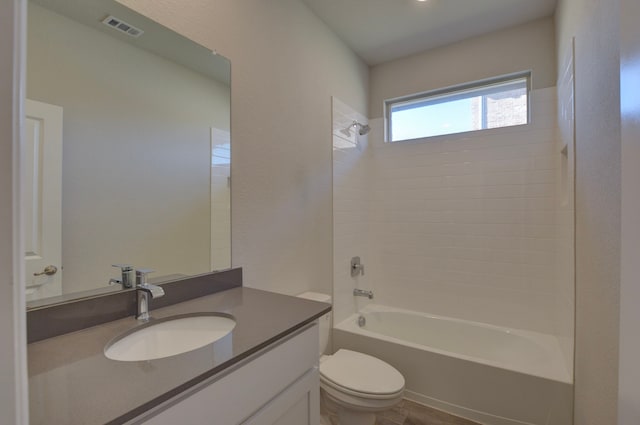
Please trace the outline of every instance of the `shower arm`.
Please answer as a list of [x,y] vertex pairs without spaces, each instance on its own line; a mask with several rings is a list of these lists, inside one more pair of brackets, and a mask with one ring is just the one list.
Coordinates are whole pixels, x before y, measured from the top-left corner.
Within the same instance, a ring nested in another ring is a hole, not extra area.
[[351,128],[353,127],[358,128],[358,134],[362,136],[368,134],[370,130],[370,126],[367,124],[363,124],[355,120],[354,120],[352,124],[343,130],[340,130],[344,133],[349,136],[351,135]]

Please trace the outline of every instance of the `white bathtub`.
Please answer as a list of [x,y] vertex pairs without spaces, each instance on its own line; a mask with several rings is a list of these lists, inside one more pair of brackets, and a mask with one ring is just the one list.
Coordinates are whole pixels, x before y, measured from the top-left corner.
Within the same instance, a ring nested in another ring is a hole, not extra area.
[[[406,398],[488,425],[532,424],[537,425],[571,425],[572,375],[567,371],[558,340],[554,336],[533,332],[506,328],[376,305],[369,305],[359,313],[334,326],[334,349],[346,348],[374,355],[395,366],[405,377],[407,384]],[[367,320],[364,328],[357,325],[360,314]]]

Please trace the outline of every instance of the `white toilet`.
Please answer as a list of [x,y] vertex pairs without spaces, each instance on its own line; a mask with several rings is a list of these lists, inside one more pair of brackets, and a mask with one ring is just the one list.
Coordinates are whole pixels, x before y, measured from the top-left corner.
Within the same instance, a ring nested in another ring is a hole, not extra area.
[[[332,355],[322,355],[328,346],[331,329],[331,312],[320,318],[320,385],[323,402],[330,404],[329,410],[337,410],[340,425],[375,425],[375,413],[389,409],[401,401],[403,395],[405,382],[404,377],[395,368],[383,361],[372,356],[349,350],[341,349]],[[331,296],[310,291],[299,295],[299,297],[316,301],[331,303]]]

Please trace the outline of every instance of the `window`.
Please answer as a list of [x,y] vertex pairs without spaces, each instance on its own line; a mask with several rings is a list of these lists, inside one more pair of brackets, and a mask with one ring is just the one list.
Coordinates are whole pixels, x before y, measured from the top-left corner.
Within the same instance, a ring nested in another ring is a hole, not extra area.
[[385,102],[387,122],[387,141],[393,142],[502,127],[527,124],[529,120],[529,104],[528,100],[530,73],[526,73],[469,84],[391,100]]

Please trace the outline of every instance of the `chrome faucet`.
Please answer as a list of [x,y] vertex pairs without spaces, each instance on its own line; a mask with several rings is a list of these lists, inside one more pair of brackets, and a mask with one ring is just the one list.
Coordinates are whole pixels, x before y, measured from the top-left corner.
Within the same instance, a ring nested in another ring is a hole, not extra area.
[[147,269],[139,269],[135,273],[136,277],[137,309],[136,319],[147,322],[150,318],[149,309],[151,299],[159,298],[165,295],[164,289],[159,286],[147,283],[147,275],[155,270]]
[[368,297],[370,300],[374,298],[374,296],[373,291],[369,290],[366,290],[358,289],[357,288],[353,290],[353,295],[356,296]]
[[135,272],[133,266],[128,264],[114,264],[113,267],[117,267],[121,269],[121,279],[113,278],[109,280],[109,285],[118,284],[122,285],[124,289],[125,288],[131,288],[134,286],[135,276]]

